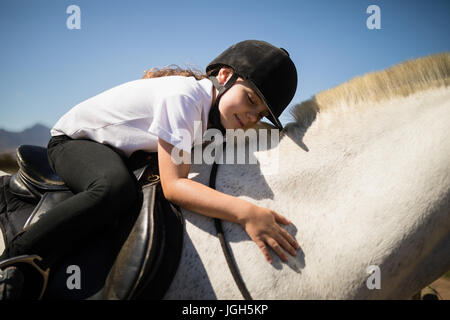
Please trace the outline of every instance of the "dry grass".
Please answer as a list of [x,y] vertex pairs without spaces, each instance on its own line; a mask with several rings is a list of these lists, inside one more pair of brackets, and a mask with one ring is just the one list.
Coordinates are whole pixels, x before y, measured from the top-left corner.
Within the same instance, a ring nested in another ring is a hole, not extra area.
[[343,107],[369,105],[400,96],[407,96],[416,92],[432,88],[445,87],[450,86],[450,53],[446,52],[406,61],[381,71],[368,73],[362,76],[356,77],[342,84],[330,89],[320,92],[312,98],[297,105],[290,111],[296,122],[302,123],[306,118],[317,112],[325,111],[337,107]]
[[18,170],[18,166],[17,161],[14,155],[7,153],[4,153],[0,154],[0,170],[5,172],[8,173],[13,173],[17,171]]

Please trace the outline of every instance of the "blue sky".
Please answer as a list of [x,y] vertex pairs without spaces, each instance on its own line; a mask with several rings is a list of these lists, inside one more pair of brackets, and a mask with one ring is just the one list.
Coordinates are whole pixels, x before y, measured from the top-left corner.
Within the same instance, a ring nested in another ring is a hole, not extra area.
[[[41,123],[50,127],[74,105],[109,88],[141,77],[146,69],[174,64],[204,69],[211,60],[232,44],[247,39],[265,40],[288,50],[298,70],[299,80],[297,92],[290,106],[307,99],[321,91],[335,86],[356,76],[383,69],[408,59],[450,50],[450,1],[402,0],[292,0],[237,0],[194,0],[82,0],[0,0],[0,59],[1,63],[0,84],[0,128],[19,131],[36,123]],[[65,12],[69,5],[78,5],[81,11],[81,29],[67,29],[66,21],[70,15]],[[366,25],[369,15],[365,10],[371,5],[378,5],[381,13],[381,29],[369,30]],[[290,120],[289,113],[285,111],[280,119],[284,124]]]

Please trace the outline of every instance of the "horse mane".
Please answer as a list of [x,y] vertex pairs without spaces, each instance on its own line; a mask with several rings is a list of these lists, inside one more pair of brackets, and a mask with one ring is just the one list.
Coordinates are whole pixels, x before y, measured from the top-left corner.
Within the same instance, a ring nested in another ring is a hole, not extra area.
[[405,97],[420,91],[435,88],[450,86],[450,52],[446,52],[408,60],[381,71],[371,72],[354,78],[344,83],[330,89],[320,92],[308,100],[302,102],[294,106],[290,111],[295,121],[287,124],[285,130],[292,126],[304,125],[312,122],[315,118],[318,112],[333,110],[337,108],[342,108],[372,106],[377,103],[401,96]]

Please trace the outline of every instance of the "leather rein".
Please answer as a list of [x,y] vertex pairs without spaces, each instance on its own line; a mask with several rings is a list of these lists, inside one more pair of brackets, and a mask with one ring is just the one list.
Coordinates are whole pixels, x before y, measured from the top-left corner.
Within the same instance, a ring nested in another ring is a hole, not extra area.
[[[237,269],[237,266],[235,262],[232,258],[231,250],[227,244],[226,241],[222,226],[222,223],[220,219],[215,218],[214,220],[217,234],[227,263],[232,275],[234,280],[240,291],[245,300],[253,300],[242,278]],[[211,171],[209,183],[209,187],[216,189],[216,179],[218,164],[214,161]],[[225,141],[223,145],[225,149]]]

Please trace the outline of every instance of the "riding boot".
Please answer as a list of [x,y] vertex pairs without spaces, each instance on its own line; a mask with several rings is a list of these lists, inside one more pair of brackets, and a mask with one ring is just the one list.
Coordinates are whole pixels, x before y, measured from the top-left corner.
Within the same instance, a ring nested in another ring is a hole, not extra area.
[[40,300],[44,295],[48,280],[50,270],[49,268],[45,269],[40,265],[42,258],[36,255],[23,255],[0,261],[0,300],[4,299],[7,300],[15,299],[28,300]]
[[15,266],[11,266],[4,269],[0,269],[0,301],[20,300],[22,292],[24,279],[23,273]]

